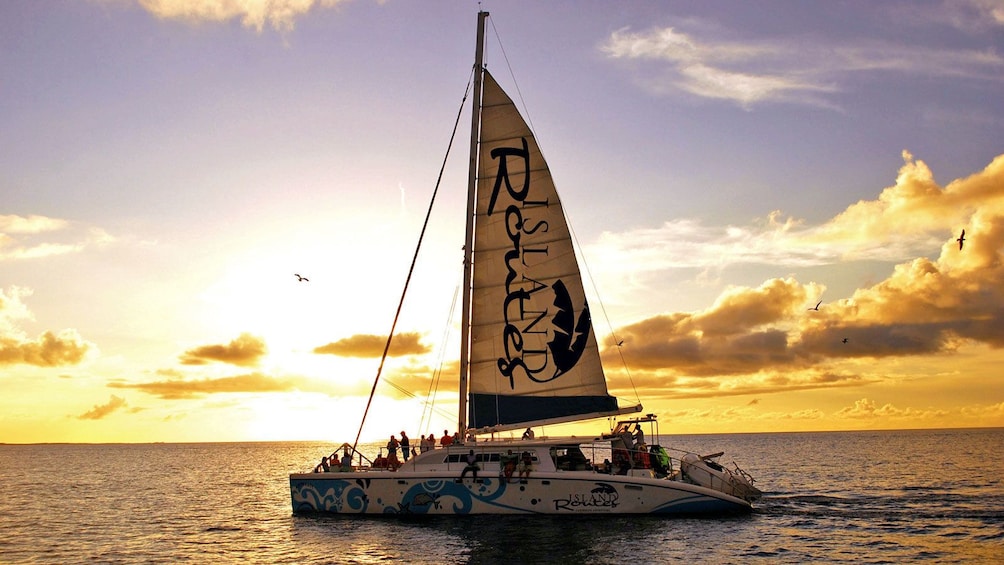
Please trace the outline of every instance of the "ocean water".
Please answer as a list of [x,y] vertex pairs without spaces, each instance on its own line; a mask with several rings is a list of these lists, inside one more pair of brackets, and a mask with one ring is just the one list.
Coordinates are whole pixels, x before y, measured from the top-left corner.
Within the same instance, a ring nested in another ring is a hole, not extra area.
[[659,563],[682,559],[713,563],[1004,563],[1004,457],[1004,428],[954,430],[665,436],[661,444],[702,453],[725,450],[721,463],[736,462],[754,476],[765,495],[751,515],[725,518],[573,517],[490,517],[358,518],[292,515],[287,474],[310,470],[334,445],[308,442],[276,443],[41,445],[0,445],[0,563],[384,563]]

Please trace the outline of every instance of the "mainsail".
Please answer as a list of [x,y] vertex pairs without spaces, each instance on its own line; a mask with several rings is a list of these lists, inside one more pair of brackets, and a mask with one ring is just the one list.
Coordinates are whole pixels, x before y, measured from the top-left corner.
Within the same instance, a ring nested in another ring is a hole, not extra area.
[[640,410],[640,406],[619,410],[616,399],[609,395],[570,234],[548,167],[530,130],[513,103],[488,72],[484,71],[481,115],[472,281],[469,428],[512,429],[528,423],[570,421]]

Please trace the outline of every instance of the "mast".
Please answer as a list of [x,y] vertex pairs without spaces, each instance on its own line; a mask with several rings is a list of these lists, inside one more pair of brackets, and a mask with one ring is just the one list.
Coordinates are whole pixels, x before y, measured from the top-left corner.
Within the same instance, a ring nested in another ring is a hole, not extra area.
[[458,423],[458,430],[462,438],[466,436],[468,382],[470,371],[470,337],[473,267],[472,262],[475,218],[476,210],[476,192],[478,165],[478,142],[479,138],[483,71],[485,21],[489,14],[485,11],[479,11],[478,16],[477,39],[474,69],[474,87],[472,105],[472,117],[468,188],[466,229],[465,236],[460,364]]

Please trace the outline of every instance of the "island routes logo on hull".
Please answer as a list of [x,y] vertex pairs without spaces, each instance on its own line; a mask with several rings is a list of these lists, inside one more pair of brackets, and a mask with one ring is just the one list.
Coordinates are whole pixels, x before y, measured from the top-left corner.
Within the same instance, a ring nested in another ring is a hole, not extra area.
[[[508,378],[511,389],[515,389],[515,373],[520,370],[530,380],[540,383],[551,381],[566,373],[576,365],[585,349],[591,327],[588,305],[584,303],[576,320],[575,306],[564,282],[559,278],[549,285],[535,279],[528,273],[530,266],[549,254],[548,245],[534,240],[548,233],[550,226],[546,218],[548,199],[533,199],[531,191],[530,155],[526,138],[522,138],[522,147],[498,147],[490,152],[491,157],[498,160],[498,170],[487,211],[488,217],[493,214],[503,186],[511,202],[504,209],[506,232],[513,247],[504,254],[506,270],[505,288],[506,296],[502,306],[504,319],[503,342],[505,356],[498,359],[497,366],[502,375]],[[553,335],[546,348],[527,349],[526,336],[545,335],[550,330]],[[523,184],[514,188],[509,176],[511,158],[517,168],[522,164]],[[550,329],[540,322],[548,320],[550,315]],[[550,300],[538,294],[549,291]],[[533,214],[539,210],[544,219]]]
[[617,508],[619,495],[615,487],[607,483],[596,482],[597,487],[586,493],[574,493],[565,498],[553,499],[554,507],[556,511],[577,511],[581,510],[585,511],[603,508]]

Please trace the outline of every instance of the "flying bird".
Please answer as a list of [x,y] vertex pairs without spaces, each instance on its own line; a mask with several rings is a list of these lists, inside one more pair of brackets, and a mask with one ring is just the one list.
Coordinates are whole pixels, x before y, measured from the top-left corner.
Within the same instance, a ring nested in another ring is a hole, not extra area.
[[309,279],[300,275],[301,274],[294,274],[299,282],[309,282]]
[[965,229],[963,229],[960,236],[957,240],[959,244],[959,248],[960,252],[962,250],[965,239]]
[[820,300],[814,308],[810,308],[806,310],[813,310],[818,311],[822,301]]
[[842,343],[848,343],[848,338],[843,338]]

